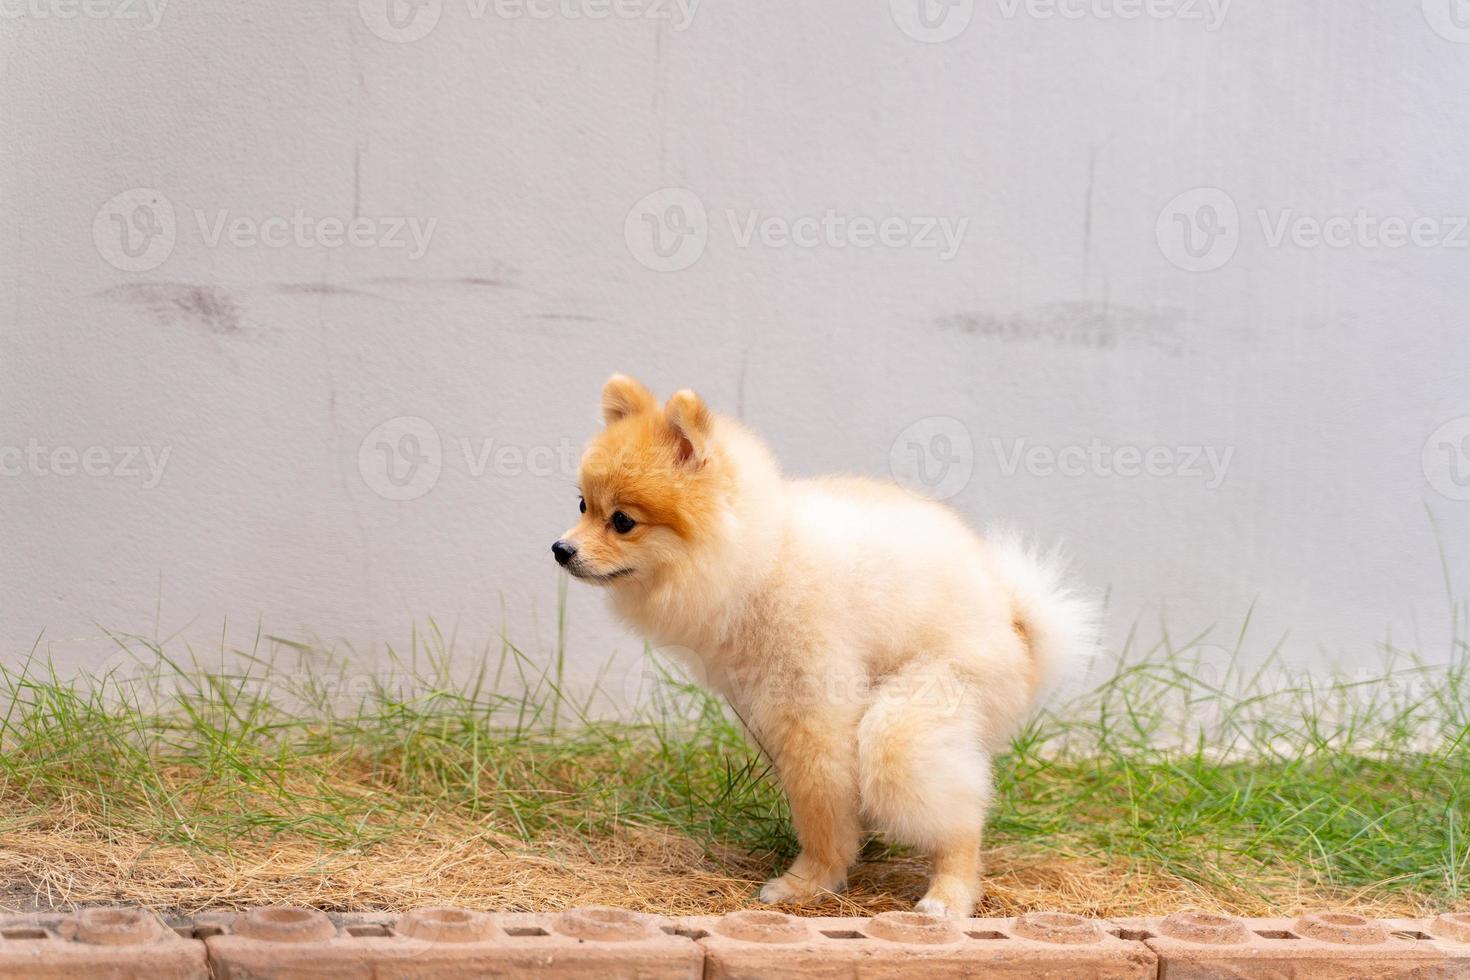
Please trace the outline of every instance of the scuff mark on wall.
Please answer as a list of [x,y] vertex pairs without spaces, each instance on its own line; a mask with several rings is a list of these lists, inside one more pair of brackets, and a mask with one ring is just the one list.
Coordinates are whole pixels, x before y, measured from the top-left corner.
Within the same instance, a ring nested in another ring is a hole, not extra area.
[[150,282],[121,285],[105,290],[98,295],[115,302],[142,307],[161,320],[171,323],[182,323],[215,335],[236,336],[245,332],[241,324],[239,303],[229,292],[220,287],[176,282]]
[[1098,150],[1096,144],[1088,147],[1087,179],[1084,202],[1083,239],[1083,283],[1084,289],[1090,279],[1091,256],[1093,227],[1093,207],[1096,182],[1096,169]]
[[350,296],[359,296],[382,300],[384,298],[375,294],[354,288],[323,282],[302,282],[296,283],[285,282],[274,284],[274,292],[291,295]]
[[737,380],[736,413],[738,419],[744,421],[746,380],[751,348],[748,344],[742,352]]
[[359,141],[354,144],[352,181],[353,195],[353,216],[354,222],[361,217],[361,168],[363,143]]
[[1041,342],[1064,346],[1103,349],[1155,349],[1177,356],[1184,353],[1186,323],[1181,312],[1169,310],[1158,311],[1089,302],[1068,302],[1045,305],[1030,311],[1004,315],[981,312],[960,312],[939,317],[935,322],[939,329],[1015,342]]
[[386,285],[419,286],[433,287],[445,285],[454,285],[475,288],[502,288],[513,289],[520,288],[514,280],[506,276],[471,276],[440,278],[428,278],[397,276],[373,278],[372,282]]

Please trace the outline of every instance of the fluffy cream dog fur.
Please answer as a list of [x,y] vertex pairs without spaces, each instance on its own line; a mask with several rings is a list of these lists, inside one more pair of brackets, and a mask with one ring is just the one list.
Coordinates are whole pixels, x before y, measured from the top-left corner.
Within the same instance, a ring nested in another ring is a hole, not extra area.
[[736,421],[713,413],[691,390],[679,391],[661,408],[644,385],[615,375],[603,390],[604,427],[581,460],[582,517],[552,549],[571,575],[608,588],[615,611],[658,646],[686,650],[694,666],[729,703],[773,762],[788,799],[802,851],[787,871],[764,886],[759,897],[769,903],[813,902],[842,887],[865,828],[933,854],[934,874],[919,911],[969,916],[980,893],[981,834],[992,791],[991,762],[1052,680],[1082,670],[1096,643],[1097,604],[1067,587],[1057,562],[1040,558],[1011,537],[983,541],[954,511],[892,485],[859,478],[786,480],[763,442]]

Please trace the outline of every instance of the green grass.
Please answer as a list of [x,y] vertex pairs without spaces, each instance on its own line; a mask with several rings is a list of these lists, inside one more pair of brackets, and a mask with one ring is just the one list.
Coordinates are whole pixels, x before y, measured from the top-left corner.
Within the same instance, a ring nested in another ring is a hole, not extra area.
[[[431,624],[377,676],[319,649],[257,634],[243,649],[224,642],[208,653],[116,635],[120,656],[103,676],[61,677],[36,653],[0,673],[0,823],[0,878],[46,879],[47,849],[18,847],[29,833],[55,849],[85,837],[90,858],[67,867],[74,881],[95,874],[94,891],[146,899],[162,888],[145,855],[179,864],[181,854],[235,869],[282,848],[315,853],[313,868],[332,867],[333,856],[359,856],[354,882],[371,876],[373,855],[416,854],[421,861],[447,846],[434,828],[513,858],[539,850],[587,877],[606,859],[605,842],[648,831],[689,840],[703,857],[702,871],[752,879],[791,854],[795,845],[785,807],[763,758],[746,744],[718,701],[663,671],[622,721],[599,717],[597,694],[568,690],[562,644],[548,659],[533,658],[509,642],[467,657]],[[1056,882],[1059,869],[1101,869],[1118,881],[1118,894],[1085,902],[1091,911],[1140,911],[1180,899],[1256,912],[1314,895],[1407,911],[1464,905],[1470,895],[1470,653],[1459,634],[1436,666],[1388,648],[1381,671],[1367,678],[1290,676],[1271,657],[1247,674],[1244,627],[1229,648],[1215,647],[1209,637],[1128,639],[1098,690],[1037,717],[997,762],[998,800],[988,825],[1000,905],[1077,901],[1078,878]],[[351,903],[317,882],[301,899]],[[879,865],[905,856],[875,843],[866,856]],[[100,861],[109,846],[128,850],[126,860]],[[677,882],[679,861],[661,869]]]
[[[1302,885],[1344,892],[1359,890],[1447,907],[1465,901],[1470,877],[1470,690],[1463,643],[1448,665],[1428,666],[1403,653],[1388,652],[1382,672],[1370,677],[1319,679],[1272,670],[1273,660],[1246,677],[1229,671],[1240,651],[1214,658],[1197,655],[1203,637],[1175,649],[1165,639],[1151,657],[1123,663],[1097,694],[1068,712],[1068,720],[1040,719],[1018,738],[1007,766],[994,827],[997,837],[1054,839],[1073,852],[1112,854],[1223,894],[1255,895],[1268,905],[1272,896]],[[1211,667],[1225,667],[1219,681],[1207,682]]]

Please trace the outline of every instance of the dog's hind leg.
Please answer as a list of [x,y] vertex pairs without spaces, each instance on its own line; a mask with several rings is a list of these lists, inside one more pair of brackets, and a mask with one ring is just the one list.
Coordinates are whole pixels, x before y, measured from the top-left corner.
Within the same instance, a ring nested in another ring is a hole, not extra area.
[[938,664],[915,664],[885,679],[874,692],[874,699],[861,720],[858,732],[858,764],[862,812],[871,827],[897,842],[914,846],[934,856],[934,872],[928,892],[916,907],[918,911],[951,916],[970,916],[980,895],[980,850],[985,811],[993,794],[990,757],[983,747],[978,699],[952,670]]

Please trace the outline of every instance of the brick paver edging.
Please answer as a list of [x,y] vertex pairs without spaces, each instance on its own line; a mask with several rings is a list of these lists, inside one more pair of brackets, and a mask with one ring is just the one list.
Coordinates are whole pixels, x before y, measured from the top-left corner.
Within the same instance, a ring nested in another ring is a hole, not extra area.
[[312,977],[412,980],[529,975],[596,980],[736,980],[771,977],[901,978],[1021,977],[1057,980],[1218,980],[1248,978],[1267,980],[1470,980],[1470,912],[1424,919],[1367,919],[1349,913],[1320,913],[1293,919],[1247,919],[1184,911],[1166,917],[1095,920],[1062,913],[1035,912],[1017,918],[946,920],[909,912],[888,912],[871,918],[797,917],[754,908],[722,916],[671,918],[607,908],[580,908],[561,913],[483,913],[454,908],[424,908],[402,915],[354,914],[333,916],[299,907],[273,906],[237,914],[209,913],[170,923],[138,907],[91,908],[72,914],[0,915],[0,979],[85,977],[89,980],[288,980]]

